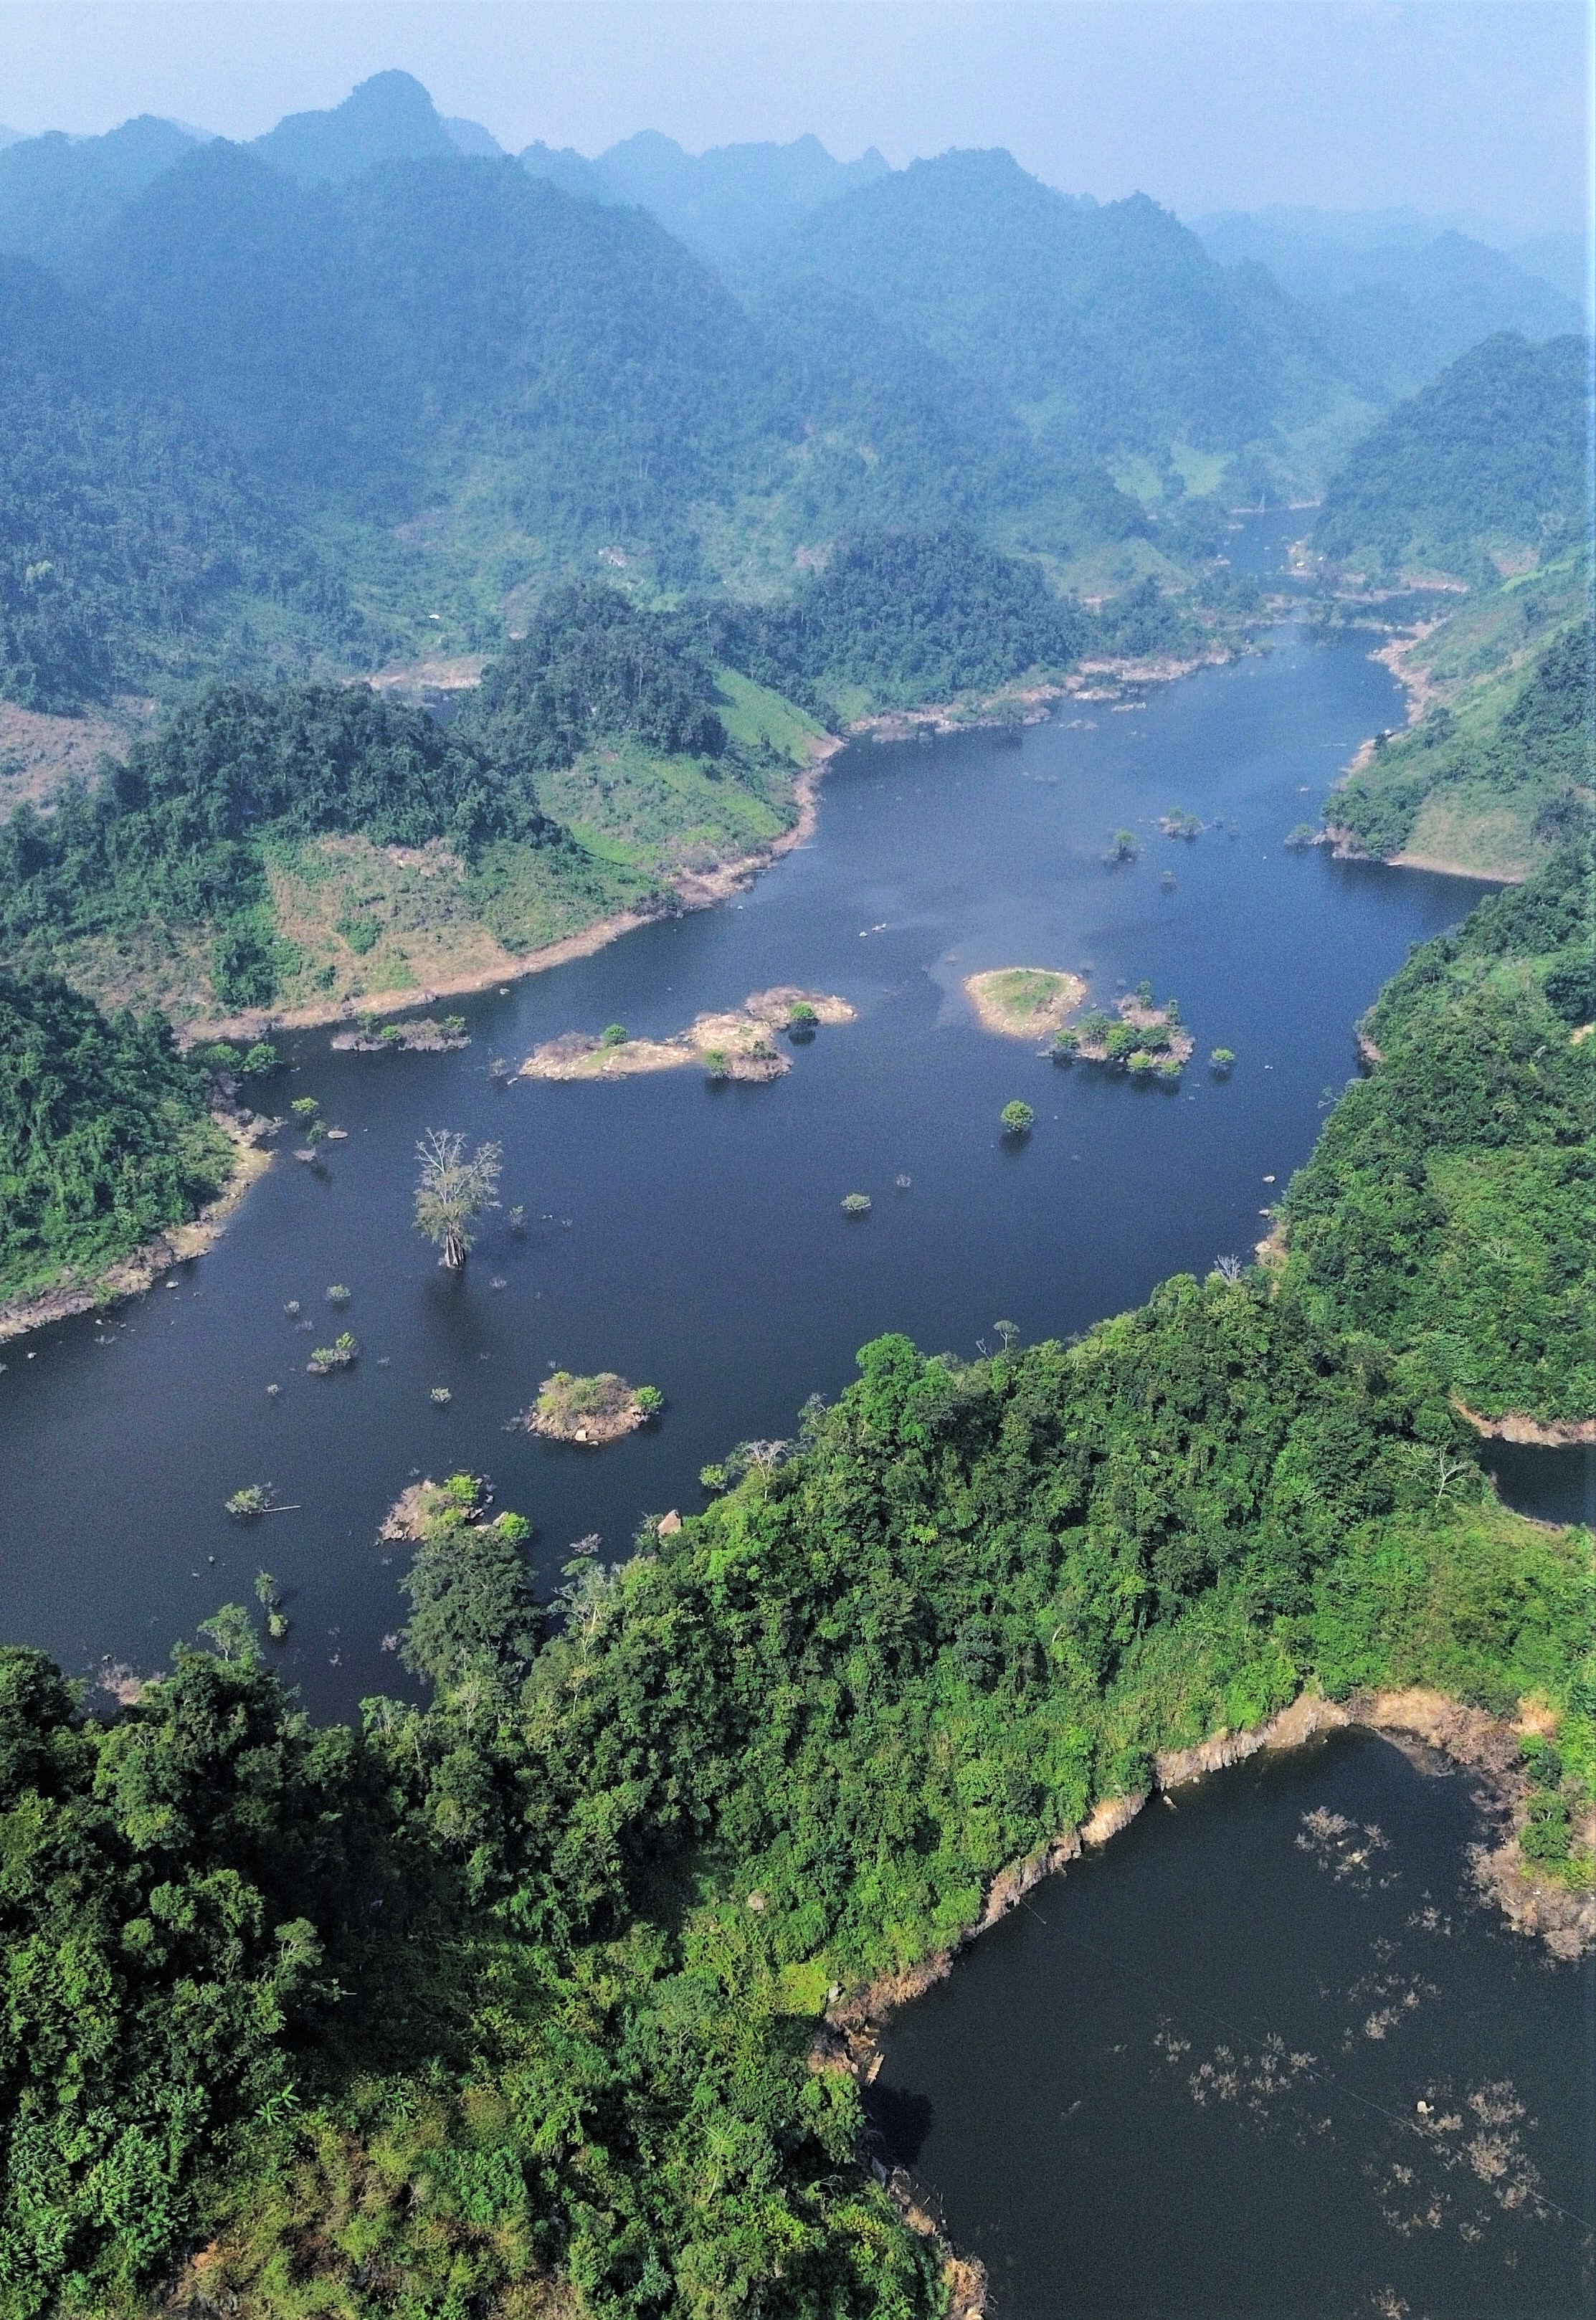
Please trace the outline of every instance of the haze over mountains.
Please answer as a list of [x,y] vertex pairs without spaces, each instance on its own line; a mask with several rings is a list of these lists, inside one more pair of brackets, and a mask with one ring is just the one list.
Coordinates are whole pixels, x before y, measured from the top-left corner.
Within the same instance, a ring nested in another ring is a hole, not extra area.
[[1496,330],[1539,340],[1580,327],[1578,309],[1484,246],[1403,217],[1350,227],[1291,212],[1206,222],[1201,236],[1143,195],[1105,204],[1047,188],[1002,151],[955,151],[893,171],[876,151],[842,164],[812,138],[692,155],[648,131],[592,160],[540,147],[506,157],[479,123],[442,119],[419,81],[388,71],[329,110],[291,115],[247,148],[146,116],[98,138],[32,137],[0,149],[0,376],[10,420],[0,450],[0,682],[14,698],[51,709],[185,684],[205,673],[272,676],[357,668],[419,648],[490,649],[554,575],[595,558],[646,587],[778,598],[843,535],[950,523],[1044,559],[1055,582],[1111,595],[1153,578],[1184,586],[1219,554],[1227,504],[1315,494],[1383,409]]

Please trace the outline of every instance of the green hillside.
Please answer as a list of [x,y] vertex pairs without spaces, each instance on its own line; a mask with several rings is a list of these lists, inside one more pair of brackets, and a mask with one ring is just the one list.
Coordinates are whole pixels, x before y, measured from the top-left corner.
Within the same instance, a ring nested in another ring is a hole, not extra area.
[[[1457,614],[1414,652],[1440,696],[1411,730],[1382,741],[1326,802],[1326,818],[1363,852],[1387,857],[1400,853],[1489,875],[1521,876],[1546,861],[1555,849],[1590,827],[1596,804],[1596,673],[1592,667],[1590,586],[1582,563],[1497,589]],[[1495,665],[1482,671],[1474,665],[1483,657]]]
[[678,874],[760,851],[793,820],[793,780],[817,729],[780,700],[746,684],[724,703],[720,675],[661,615],[644,613],[614,590],[574,587],[552,600],[522,642],[489,670],[450,728],[359,685],[209,686],[91,784],[69,784],[47,815],[23,805],[0,826],[0,951],[14,964],[58,969],[108,1003],[160,1004],[183,1020],[272,1007],[329,1009],[349,999],[397,997],[449,978],[492,981],[522,954],[620,909],[668,910]]
[[1365,1028],[1381,1057],[1370,1078],[1345,1094],[1283,1203],[1289,1248],[1286,1277],[1328,1327],[1369,1329],[1477,1411],[1494,1418],[1516,1410],[1542,1421],[1589,1418],[1596,1409],[1596,1192],[1589,1142],[1596,1104],[1596,972],[1591,938],[1596,907],[1588,842],[1561,852],[1531,883],[1476,908],[1458,931],[1421,947],[1383,994]]
[[1327,493],[1311,538],[1326,557],[1376,571],[1401,567],[1494,577],[1492,557],[1546,551],[1582,537],[1586,524],[1591,407],[1590,342],[1571,334],[1534,347],[1514,334],[1502,332],[1456,360],[1438,379],[1397,408],[1357,446]]
[[[1366,624],[1418,623],[1399,647],[1401,668],[1420,689],[1423,713],[1406,733],[1380,737],[1324,806],[1326,820],[1365,853],[1409,856],[1454,869],[1518,878],[1545,864],[1556,846],[1589,825],[1596,768],[1590,673],[1591,581],[1586,534],[1591,404],[1590,342],[1571,335],[1535,347],[1508,333],[1491,338],[1396,411],[1356,450],[1328,492],[1310,539],[1324,560],[1327,620]],[[1392,593],[1401,573],[1418,583],[1404,597]]]
[[1039,440],[1067,448],[1075,458],[1187,451],[1232,454],[1323,417],[1334,401],[1334,380],[1292,303],[1261,270],[1218,267],[1193,235],[1143,195],[1104,205],[1053,193],[1000,152],[950,152],[827,204],[762,255],[751,279],[761,296],[795,299],[811,280],[859,300],[911,342],[921,344],[965,377],[999,389]]

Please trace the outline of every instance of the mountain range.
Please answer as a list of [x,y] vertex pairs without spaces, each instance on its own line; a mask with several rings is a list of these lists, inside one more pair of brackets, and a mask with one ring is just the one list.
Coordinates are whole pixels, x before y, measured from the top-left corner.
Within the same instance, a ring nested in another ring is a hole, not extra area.
[[692,155],[647,132],[592,160],[540,147],[512,158],[477,123],[443,119],[418,81],[390,71],[327,111],[291,115],[247,148],[146,116],[95,139],[23,138],[0,150],[0,684],[39,708],[182,687],[198,675],[306,677],[425,650],[482,651],[500,644],[555,575],[595,562],[632,586],[777,600],[848,536],[952,523],[1100,596],[1212,568],[1229,500],[1313,495],[1404,382],[1504,323],[1537,338],[1567,320],[1555,292],[1456,234],[1423,245],[1387,230],[1352,254],[1297,220],[1207,222],[1207,241],[1142,195],[1105,204],[1045,187],[1004,152],[955,151],[893,171],[875,151],[842,164],[812,139]]

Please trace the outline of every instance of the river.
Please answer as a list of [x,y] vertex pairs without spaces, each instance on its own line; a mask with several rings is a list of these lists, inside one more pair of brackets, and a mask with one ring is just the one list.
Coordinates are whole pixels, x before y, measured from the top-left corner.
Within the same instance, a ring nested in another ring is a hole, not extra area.
[[[1116,703],[1073,703],[1035,729],[845,748],[827,770],[817,835],[732,904],[639,930],[594,956],[464,1004],[472,1045],[444,1056],[337,1056],[324,1031],[295,1038],[269,1103],[309,1093],[347,1134],[313,1169],[281,1154],[214,1250],[135,1301],[5,1347],[0,1378],[0,1634],[50,1648],[71,1672],[156,1668],[222,1600],[249,1600],[258,1564],[275,1572],[292,1625],[279,1663],[319,1714],[407,1686],[394,1654],[404,1554],[377,1540],[383,1511],[418,1472],[482,1471],[535,1526],[533,1559],[547,1587],[583,1536],[621,1556],[645,1514],[702,1505],[698,1469],[739,1439],[789,1434],[805,1397],[842,1387],[859,1344],[887,1328],[968,1355],[1011,1319],[1026,1339],[1068,1333],[1140,1300],[1161,1276],[1248,1252],[1355,1062],[1351,1027],[1410,947],[1465,912],[1480,886],[1284,847],[1363,736],[1402,716],[1394,684],[1355,640],[1322,643],[1289,623],[1257,655]],[[893,2029],[875,2101],[892,2145],[940,2198],[957,2240],[987,2258],[1003,2315],[1562,2314],[1583,2307],[1588,2216],[1590,1980],[1503,1930],[1469,1896],[1465,1853],[1478,1820],[1463,1778],[1423,1775],[1387,1744],[1347,1735],[1292,1760],[1251,1765],[1147,1814],[1102,1857],[1045,1886]],[[597,1086],[496,1080],[491,1066],[568,1029],[665,1035],[776,982],[840,992],[858,1020],[819,1033],[776,1084],[712,1088],[693,1070]],[[1059,1067],[975,1026],[960,990],[966,974],[1010,963],[1082,969],[1101,1001],[1143,977],[1178,999],[1198,1053],[1176,1092]],[[494,1216],[462,1278],[444,1274],[409,1223],[416,1137],[436,1125],[503,1145],[503,1199],[529,1211],[524,1237]],[[594,1455],[505,1430],[554,1364],[657,1383],[668,1402],[659,1427]],[[1506,1452],[1516,1501],[1576,1514],[1590,1464]],[[363,1349],[348,1374],[308,1377],[308,1351],[347,1325]],[[259,1481],[290,1509],[240,1532],[222,1501]],[[1020,1096],[1038,1114],[1023,1146],[1003,1143],[997,1113]],[[1156,819],[1178,806],[1208,825],[1192,843],[1163,838]],[[1142,841],[1136,862],[1107,865],[1108,833],[1128,824]],[[1241,542],[1266,565],[1279,554],[1279,520]],[[1238,1057],[1223,1080],[1202,1061],[1219,1044]],[[873,1198],[861,1223],[840,1212],[849,1191]]]
[[[404,1682],[385,1642],[403,1622],[402,1554],[376,1541],[383,1512],[413,1474],[471,1467],[533,1522],[539,1576],[556,1582],[572,1542],[599,1533],[606,1558],[624,1555],[644,1515],[702,1505],[698,1470],[739,1439],[789,1435],[806,1396],[836,1394],[865,1339],[890,1328],[970,1356],[1004,1319],[1027,1339],[1067,1333],[1140,1300],[1161,1276],[1249,1251],[1354,1063],[1352,1024],[1414,943],[1460,916],[1480,887],[1283,847],[1362,736],[1401,717],[1395,685],[1356,642],[1321,643],[1287,625],[1257,654],[1114,704],[1077,702],[1016,737],[986,731],[842,750],[826,772],[818,833],[733,903],[635,931],[603,952],[464,1004],[472,1045],[442,1056],[333,1055],[325,1031],[295,1038],[264,1102],[312,1094],[347,1135],[312,1169],[282,1152],[213,1252],[101,1321],[86,1316],[5,1348],[0,1389],[0,1634],[48,1647],[70,1670],[156,1667],[221,1600],[248,1600],[260,1563],[277,1576],[292,1626],[281,1664],[319,1713]],[[496,1081],[489,1066],[570,1028],[665,1035],[777,982],[840,992],[858,1020],[821,1032],[775,1085],[711,1087],[692,1069],[603,1085]],[[1086,969],[1101,1001],[1144,977],[1178,999],[1198,1053],[1177,1092],[1055,1065],[975,1025],[959,986],[971,972],[1011,963]],[[417,1135],[436,1125],[503,1145],[503,1200],[529,1211],[524,1237],[494,1216],[461,1278],[442,1273],[408,1219]],[[668,1401],[659,1427],[594,1455],[505,1430],[554,1365],[657,1384]],[[346,1325],[363,1348],[354,1370],[325,1380],[305,1374],[308,1352]],[[289,1510],[240,1531],[222,1502],[248,1482],[270,1483]],[[1004,1145],[997,1113],[1020,1096],[1039,1115],[1023,1146]],[[1179,806],[1210,825],[1191,843],[1161,837],[1156,817]],[[1108,833],[1123,823],[1143,840],[1136,862],[1107,865]],[[1220,1044],[1239,1059],[1223,1081],[1202,1060]],[[862,1223],[841,1214],[849,1191],[873,1198]],[[352,1292],[341,1318],[324,1300],[334,1282]]]

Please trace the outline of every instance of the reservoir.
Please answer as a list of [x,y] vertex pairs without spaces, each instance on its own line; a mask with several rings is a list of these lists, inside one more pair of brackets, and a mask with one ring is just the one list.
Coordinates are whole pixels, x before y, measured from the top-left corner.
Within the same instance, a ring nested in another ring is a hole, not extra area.
[[1151,1805],[1100,1853],[1048,1880],[958,1961],[949,1978],[890,2023],[869,2104],[882,2142],[960,2247],[987,2264],[996,2313],[1032,2320],[1573,2320],[1591,2308],[1596,2187],[1592,1963],[1557,1964],[1480,1898],[1469,1879],[1468,1847],[1485,1833],[1468,1773],[1366,1733],[1340,1733],[1289,1755],[1258,1758]]
[[[263,1106],[311,1095],[344,1134],[310,1167],[282,1149],[214,1250],[127,1304],[0,1348],[0,1632],[86,1675],[155,1669],[224,1600],[249,1603],[260,1565],[273,1572],[292,1626],[275,1660],[321,1717],[411,1687],[394,1655],[406,1551],[378,1537],[385,1509],[416,1474],[476,1471],[530,1522],[540,1590],[552,1590],[577,1540],[623,1557],[646,1516],[703,1504],[698,1470],[739,1442],[792,1435],[806,1397],[841,1390],[861,1344],[887,1328],[970,1357],[1011,1321],[1025,1340],[1065,1336],[1143,1299],[1161,1277],[1249,1254],[1356,1062],[1353,1025],[1411,947],[1464,915],[1481,885],[1286,847],[1363,737],[1402,720],[1401,694],[1360,644],[1283,625],[1257,654],[1145,693],[1066,704],[1037,727],[847,747],[827,767],[817,834],[731,903],[639,929],[594,956],[459,1004],[472,1044],[448,1055],[334,1055],[326,1030],[292,1038]],[[1430,2320],[1589,2308],[1591,1978],[1507,1931],[1472,1895],[1466,1857],[1482,1827],[1467,1780],[1349,1733],[1292,1757],[1252,1763],[1146,1813],[1104,1853],[1043,1886],[891,2030],[873,2102],[884,2143],[991,2274],[1003,2315],[1316,2315]],[[602,1083],[550,1084],[494,1071],[568,1029],[662,1038],[778,983],[842,995],[857,1020],[820,1031],[774,1084],[712,1086],[694,1069]],[[1103,1006],[1144,979],[1178,1002],[1197,1049],[1177,1086],[1138,1086],[982,1030],[962,993],[966,975],[1011,964],[1077,970]],[[410,1221],[417,1137],[437,1127],[503,1146],[503,1198],[461,1276],[444,1273]],[[506,1430],[554,1366],[658,1385],[662,1422],[596,1453]],[[1590,1467],[1495,1446],[1514,1500],[1566,1519]],[[307,1376],[309,1352],[347,1327],[362,1350],[345,1374]],[[289,1509],[240,1529],[222,1501],[259,1482]],[[1029,1138],[1005,1143],[997,1115],[1014,1098],[1037,1112]],[[1191,841],[1159,832],[1175,809],[1204,825]],[[1134,860],[1105,860],[1119,828],[1136,833]]]
[[[449,1055],[333,1055],[326,1030],[298,1036],[258,1101],[278,1111],[308,1094],[346,1135],[312,1168],[283,1148],[215,1249],[100,1321],[86,1316],[0,1350],[0,1634],[46,1647],[71,1672],[155,1667],[223,1600],[249,1601],[261,1563],[277,1576],[292,1625],[280,1663],[321,1715],[404,1683],[387,1638],[402,1625],[404,1553],[377,1540],[384,1512],[417,1472],[481,1471],[531,1524],[540,1581],[555,1585],[573,1542],[598,1534],[606,1560],[625,1555],[644,1517],[703,1504],[698,1470],[741,1440],[791,1436],[808,1395],[835,1396],[864,1341],[890,1328],[969,1357],[1008,1320],[1026,1341],[1073,1332],[1142,1299],[1161,1277],[1249,1254],[1355,1062],[1353,1024],[1412,945],[1460,917],[1483,890],[1474,883],[1285,848],[1363,736],[1401,720],[1398,691],[1356,640],[1322,643],[1287,625],[1258,654],[1120,701],[1072,702],[1035,728],[847,747],[826,771],[817,835],[730,904],[639,929],[596,955],[462,1003],[472,1044]],[[821,1031],[775,1084],[712,1086],[694,1069],[592,1085],[494,1076],[567,1029],[663,1037],[777,983],[840,993],[858,1020]],[[1084,970],[1099,1004],[1144,979],[1178,1001],[1197,1051],[1175,1089],[1056,1064],[975,1022],[960,985],[975,971],[1013,964]],[[446,1274],[410,1222],[417,1137],[437,1127],[503,1146],[503,1197],[462,1276]],[[551,1367],[615,1371],[667,1396],[660,1424],[596,1453],[505,1430]],[[292,1509],[240,1530],[222,1501],[258,1482]],[[309,1352],[347,1327],[362,1352],[346,1374],[307,1376]],[[1038,1113],[1029,1139],[1006,1144],[997,1116],[1016,1097]],[[1179,808],[1205,825],[1189,842],[1161,836],[1157,818]],[[1136,860],[1104,861],[1117,828],[1137,833]],[[1238,1056],[1228,1079],[1205,1066],[1216,1045]],[[839,1205],[857,1190],[874,1204],[857,1222]]]

